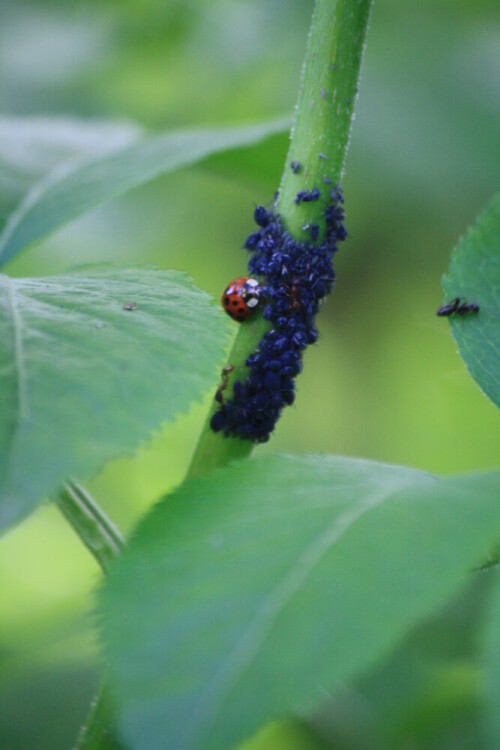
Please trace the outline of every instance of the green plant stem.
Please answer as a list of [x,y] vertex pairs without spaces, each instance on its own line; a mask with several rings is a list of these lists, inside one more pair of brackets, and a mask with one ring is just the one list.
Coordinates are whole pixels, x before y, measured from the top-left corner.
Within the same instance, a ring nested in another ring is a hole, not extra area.
[[111,561],[119,554],[125,543],[122,536],[116,527],[105,514],[92,497],[89,492],[73,479],[67,482],[55,500],[61,512],[105,573]]
[[[303,226],[308,223],[317,223],[320,228],[320,239],[325,230],[322,214],[330,186],[323,180],[325,175],[335,186],[341,179],[349,140],[355,99],[371,4],[371,0],[317,0],[308,42],[290,147],[282,178],[277,208],[285,227],[298,240],[304,239]],[[232,460],[249,456],[254,446],[252,442],[234,438],[226,438],[210,429],[210,418],[219,405],[214,401],[186,476],[191,477],[205,473]],[[108,691],[104,684],[95,701],[88,721],[80,737],[77,750],[122,750],[113,732]],[[224,396],[228,396],[236,379],[244,380],[247,374],[246,360],[270,326],[257,312],[249,321],[241,324],[228,360],[233,367]],[[318,187],[323,200],[297,206],[293,200],[298,190]],[[294,159],[302,164],[299,174],[293,174],[289,164]],[[97,550],[81,537],[94,556]]]
[[[316,222],[320,228],[320,240],[326,229],[323,213],[331,186],[324,181],[324,176],[335,185],[341,181],[349,139],[360,70],[372,0],[317,0],[310,30],[290,146],[282,177],[277,206],[283,224],[297,240],[305,239],[303,227]],[[237,459],[249,456],[254,447],[252,442],[230,437],[226,438],[210,429],[210,418],[219,407],[215,400],[203,429],[188,472],[190,478]],[[230,396],[233,383],[237,380],[244,381],[248,371],[245,362],[262,337],[271,327],[258,310],[251,319],[240,325],[228,362],[233,368],[224,397]],[[319,187],[322,200],[298,205],[293,200],[298,190]],[[289,166],[292,159],[301,163],[300,173],[295,174]]]
[[[280,187],[277,208],[285,226],[296,239],[303,240],[305,236],[302,227],[309,223],[317,223],[320,228],[320,241],[326,228],[322,216],[324,200],[331,189],[325,177],[335,185],[341,182],[350,136],[359,78],[372,0],[317,0],[308,41],[290,146]],[[297,205],[294,201],[297,190],[319,188],[321,196],[319,201]],[[301,167],[299,173],[294,173],[289,166],[292,161],[300,162]]]
[[[55,501],[63,515],[104,572],[106,574],[112,560],[118,556],[125,545],[125,541],[117,528],[105,514],[87,490],[72,478],[64,485]],[[104,678],[99,692],[93,701],[87,723],[83,726],[75,746],[75,750],[125,750],[114,734],[112,721],[113,713],[111,701]]]

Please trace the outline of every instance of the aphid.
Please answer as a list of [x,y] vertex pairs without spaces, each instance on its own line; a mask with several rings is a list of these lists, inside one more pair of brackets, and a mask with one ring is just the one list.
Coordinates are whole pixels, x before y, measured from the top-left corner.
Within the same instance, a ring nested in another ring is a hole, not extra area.
[[299,173],[301,169],[301,165],[300,162],[296,161],[291,161],[290,165],[291,169],[294,174],[298,174]]
[[242,322],[247,319],[250,313],[259,303],[261,296],[261,288],[259,282],[253,278],[243,277],[232,280],[225,290],[221,298],[221,303],[227,314],[237,321]]
[[467,303],[466,301],[462,301],[458,296],[453,301],[444,305],[437,310],[437,315],[443,317],[448,317],[456,314],[462,316],[479,312],[479,305],[476,303]]
[[310,202],[318,200],[320,196],[319,190],[315,187],[310,191],[304,190],[298,191],[294,198],[294,202],[298,205],[302,202]]
[[265,207],[261,206],[256,206],[254,213],[254,220],[256,224],[264,228],[269,223],[270,217]]
[[311,224],[309,228],[309,232],[312,242],[316,242],[319,236],[319,226],[316,224]]
[[223,404],[224,400],[222,393],[227,387],[228,385],[229,376],[234,369],[233,365],[229,364],[222,369],[221,375],[222,381],[217,390],[215,395],[215,399],[219,404]]

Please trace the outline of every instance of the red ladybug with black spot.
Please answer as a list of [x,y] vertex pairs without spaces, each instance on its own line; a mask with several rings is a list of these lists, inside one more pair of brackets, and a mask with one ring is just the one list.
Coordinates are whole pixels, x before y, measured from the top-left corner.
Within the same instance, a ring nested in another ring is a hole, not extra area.
[[227,314],[237,321],[242,322],[247,319],[253,309],[257,307],[261,298],[261,287],[258,281],[252,278],[243,277],[232,280],[225,290],[221,298],[222,305]]

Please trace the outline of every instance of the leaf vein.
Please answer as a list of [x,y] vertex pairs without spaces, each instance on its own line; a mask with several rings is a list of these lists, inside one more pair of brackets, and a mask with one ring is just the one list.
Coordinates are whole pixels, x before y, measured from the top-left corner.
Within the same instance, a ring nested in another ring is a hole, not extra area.
[[[317,536],[297,558],[286,575],[282,579],[268,594],[220,668],[207,685],[199,702],[200,709],[197,720],[192,720],[191,731],[198,741],[219,711],[225,696],[241,675],[251,664],[272,628],[280,613],[298,591],[327,553],[344,535],[355,522],[371,509],[390,497],[386,487],[372,494],[368,500],[348,510],[335,519],[333,523]],[[398,482],[393,491],[403,486]]]
[[26,384],[26,371],[25,358],[23,344],[23,330],[22,318],[18,304],[14,285],[11,279],[5,275],[1,275],[6,289],[6,298],[11,320],[13,331],[14,362],[16,375],[17,386],[16,390],[17,396],[17,402],[16,418],[12,430],[11,445],[13,444],[20,429],[22,422],[28,418],[29,411]]

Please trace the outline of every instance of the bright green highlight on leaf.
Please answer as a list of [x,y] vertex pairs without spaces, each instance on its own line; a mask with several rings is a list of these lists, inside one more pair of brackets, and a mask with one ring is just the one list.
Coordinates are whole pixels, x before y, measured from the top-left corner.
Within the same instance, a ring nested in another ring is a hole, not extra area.
[[470,374],[482,390],[496,405],[500,408],[500,194],[497,194],[488,207],[459,243],[453,252],[448,274],[443,278],[443,287],[446,303],[458,297],[470,303],[474,302],[480,305],[480,312],[462,317],[455,315],[449,318],[453,336]]
[[4,265],[25,247],[98,205],[161,175],[191,165],[219,152],[255,144],[288,128],[289,120],[281,118],[265,124],[175,132],[145,140],[116,150],[113,154],[76,164],[69,164],[63,169],[57,169],[50,173],[30,190],[10,217],[0,237],[0,267]]
[[140,526],[129,547],[112,568],[99,600],[112,687],[123,737],[137,750],[168,746],[181,750],[223,750],[248,737],[267,721],[320,706],[328,692],[382,658],[413,625],[430,614],[460,588],[467,572],[486,557],[500,525],[500,474],[489,474],[440,480],[417,471],[349,459],[274,456],[237,463],[188,482],[153,510]]
[[234,750],[331,750],[330,746],[325,744],[312,729],[305,723],[295,720],[272,722],[263,729],[258,732],[252,739],[241,744]]
[[67,476],[89,477],[109,459],[134,451],[141,439],[147,439],[160,424],[184,410],[216,379],[231,326],[216,304],[181,273],[140,268],[121,270],[108,267],[92,268],[70,274],[46,278],[16,279],[0,276],[0,432],[0,528],[27,514],[44,495],[51,494]]

